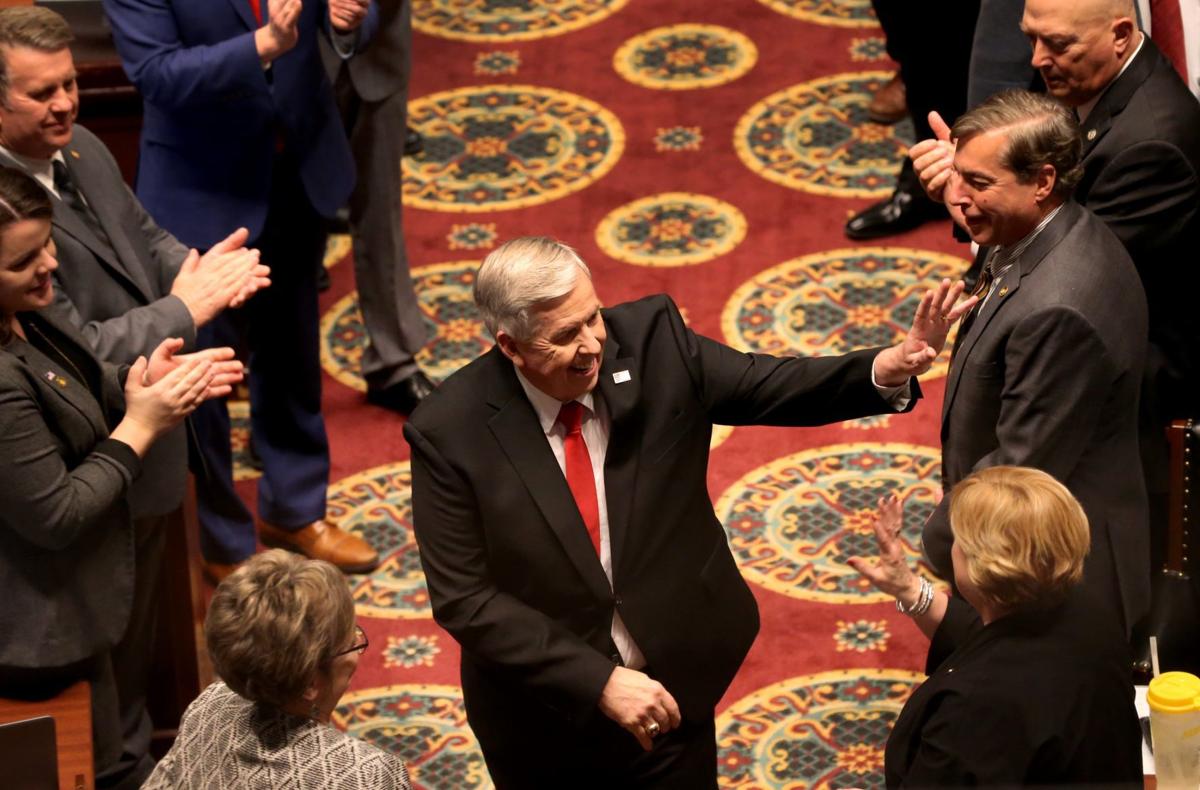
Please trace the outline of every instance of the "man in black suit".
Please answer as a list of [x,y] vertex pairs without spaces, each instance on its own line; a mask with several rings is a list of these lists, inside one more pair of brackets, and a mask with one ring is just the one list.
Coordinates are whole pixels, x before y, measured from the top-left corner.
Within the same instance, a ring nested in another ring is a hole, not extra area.
[[954,305],[963,288],[945,281],[923,299],[908,337],[899,345],[829,358],[784,358],[742,353],[689,331],[669,297],[658,296],[601,310],[590,273],[572,249],[547,238],[512,240],[487,256],[476,279],[475,298],[497,346],[449,378],[417,409],[403,430],[412,450],[414,525],[436,618],[462,645],[461,673],[467,714],[498,787],[704,788],[717,786],[713,710],[758,632],[757,606],[735,563],[707,493],[707,461],[712,425],[812,425],[911,407],[920,390],[910,378],[929,366],[952,323],[970,304]]
[[[1050,94],[1077,112],[1083,130],[1083,172],[1074,194],[1075,200],[1101,218],[1125,245],[1141,277],[1149,308],[1149,349],[1144,372],[1140,420],[1141,459],[1152,508],[1151,525],[1156,531],[1165,527],[1168,452],[1163,429],[1172,419],[1196,416],[1200,387],[1200,323],[1193,305],[1197,281],[1191,261],[1200,244],[1200,105],[1152,41],[1137,29],[1133,4],[1128,0],[1026,0],[1021,26],[1032,45],[1032,65],[1039,70]],[[910,152],[921,181],[932,198],[942,201],[954,153],[948,130],[939,119],[931,119],[940,139],[921,141]],[[1164,541],[1158,536],[1151,542],[1156,554]],[[962,219],[951,205],[951,214],[961,226]]]
[[[1139,475],[1130,473],[1138,464],[1137,404],[1146,344],[1146,300],[1135,269],[1121,242],[1103,222],[1069,197],[1081,173],[1079,131],[1068,108],[1044,96],[1016,90],[997,94],[959,119],[952,132],[958,146],[945,192],[974,241],[987,247],[987,262],[976,293],[982,301],[963,322],[948,376],[942,419],[943,483],[947,491],[974,470],[1000,465],[1031,466],[1052,474],[1074,494],[1087,513],[1092,539],[1084,580],[1127,632],[1147,612],[1149,600],[1148,547],[1145,489]],[[923,531],[925,553],[940,576],[952,578],[948,498],[933,512]]]

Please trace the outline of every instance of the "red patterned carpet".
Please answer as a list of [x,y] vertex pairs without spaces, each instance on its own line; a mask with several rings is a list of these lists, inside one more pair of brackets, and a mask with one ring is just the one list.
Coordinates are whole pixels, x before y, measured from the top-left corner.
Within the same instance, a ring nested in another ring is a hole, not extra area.
[[[891,70],[867,0],[556,0],[414,0],[415,51],[409,120],[425,135],[426,151],[404,164],[408,251],[427,320],[436,337],[421,359],[428,372],[442,378],[489,346],[469,298],[473,269],[498,242],[518,235],[547,233],[575,245],[592,267],[600,297],[611,304],[661,290],[675,297],[695,330],[744,349],[807,356],[890,342],[907,326],[923,287],[967,267],[943,222],[872,247],[851,247],[840,231],[848,215],[887,193],[910,129],[869,124],[865,104]],[[894,716],[919,678],[925,642],[888,601],[864,588],[843,560],[870,551],[872,507],[885,491],[907,495],[908,536],[913,545],[938,483],[938,426],[945,360],[925,380],[926,399],[914,413],[801,430],[745,428],[717,432],[710,467],[711,492],[740,565],[761,603],[763,631],[717,713],[721,786],[744,788],[880,786],[883,746]],[[356,365],[363,339],[346,239],[333,239],[329,259],[334,287],[322,300],[326,414],[333,448],[332,518],[388,552],[382,568],[351,583],[372,644],[339,713],[340,724],[405,756],[418,786],[434,790],[491,787],[461,708],[455,643],[432,622],[410,524],[409,456],[398,417],[365,404]]]

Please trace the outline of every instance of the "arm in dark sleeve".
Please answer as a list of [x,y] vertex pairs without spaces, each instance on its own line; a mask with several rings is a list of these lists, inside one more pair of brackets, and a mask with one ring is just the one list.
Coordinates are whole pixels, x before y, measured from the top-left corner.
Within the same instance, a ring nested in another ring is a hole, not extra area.
[[147,100],[159,107],[179,109],[206,103],[214,103],[229,95],[249,91],[269,96],[270,91],[256,48],[254,31],[250,30],[214,45],[185,46],[177,26],[171,0],[104,0],[103,5],[112,29],[114,41],[127,75]]
[[[781,357],[743,352],[694,333],[686,327],[674,303],[664,296],[667,304],[666,317],[702,401],[707,404],[711,420],[716,424],[743,425],[811,426],[895,411],[884,399],[872,382],[871,373],[874,360],[881,348],[867,349],[840,356],[818,357]],[[913,396],[905,410],[911,409],[921,394],[915,379],[911,382]]]
[[403,429],[412,451],[413,522],[436,621],[462,645],[463,650],[503,669],[553,707],[579,722],[593,714],[602,690],[614,667],[610,660],[549,617],[497,588],[489,571],[485,541],[471,487],[410,421]]
[[128,446],[111,438],[100,442],[85,459],[74,468],[68,468],[56,449],[56,442],[32,394],[21,386],[5,386],[0,391],[0,476],[5,482],[0,488],[0,521],[30,543],[48,550],[63,550],[92,525],[122,497],[140,470],[140,462]]
[[1014,699],[1001,700],[983,690],[978,694],[965,694],[950,690],[938,702],[932,703],[920,730],[919,741],[901,786],[915,788],[945,787],[950,788],[986,786],[1020,786],[1023,782],[1030,752],[1029,736],[1019,716],[1014,714]]

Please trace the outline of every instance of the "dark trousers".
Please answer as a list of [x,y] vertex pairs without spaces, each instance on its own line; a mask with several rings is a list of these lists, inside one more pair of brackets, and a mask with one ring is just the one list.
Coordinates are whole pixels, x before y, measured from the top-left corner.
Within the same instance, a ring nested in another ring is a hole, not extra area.
[[[199,348],[232,344],[248,351],[251,427],[256,449],[263,464],[263,475],[258,484],[258,517],[285,529],[299,529],[324,517],[329,470],[329,448],[322,414],[316,278],[325,244],[324,222],[310,203],[293,159],[280,154],[275,161],[270,207],[263,232],[248,245],[261,249],[263,262],[271,267],[271,286],[255,295],[241,310],[227,311],[197,333]],[[202,554],[211,562],[234,563],[251,555],[256,549],[254,520],[233,485],[229,414],[224,400],[203,403],[192,417],[195,440],[192,466],[195,473]]]

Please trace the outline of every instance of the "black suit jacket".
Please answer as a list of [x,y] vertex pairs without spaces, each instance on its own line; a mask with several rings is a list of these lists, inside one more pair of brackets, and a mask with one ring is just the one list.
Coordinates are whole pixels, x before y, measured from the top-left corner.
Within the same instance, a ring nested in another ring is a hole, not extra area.
[[140,470],[140,461],[129,447],[106,437],[124,409],[122,386],[117,368],[96,361],[73,329],[44,310],[29,319],[58,347],[84,362],[83,376],[103,381],[100,400],[68,369],[18,337],[0,348],[0,520],[0,665],[12,667],[50,667],[68,665],[112,647],[124,633],[131,607],[134,571],[134,537],[124,494]]
[[1065,603],[1047,610],[1014,613],[983,626],[974,611],[959,599],[953,599],[931,645],[926,680],[913,694],[898,717],[886,747],[885,772],[887,787],[1023,787],[1032,785],[1142,788],[1140,733],[1129,672],[1130,657],[1122,634],[1081,590],[1075,590]]
[[1196,415],[1200,379],[1200,324],[1194,302],[1200,282],[1194,261],[1200,246],[1200,104],[1153,42],[1148,39],[1126,71],[1108,87],[1082,125],[1084,172],[1074,197],[1104,221],[1124,243],[1143,281],[1148,303],[1151,350],[1146,371],[1154,437],[1161,440],[1162,426],[1172,417]]
[[[957,345],[947,379],[942,421],[943,483],[947,491],[974,470],[1000,465],[1032,466],[1052,474],[1079,499],[1089,519],[1093,542],[1086,569],[1087,581],[1131,627],[1148,608],[1149,590],[1146,496],[1138,456],[1137,407],[1146,342],[1146,305],[1138,276],[1124,248],[1104,223],[1074,202],[1069,200],[1005,275]],[[924,550],[942,578],[952,578],[948,497],[933,512],[923,531]]]
[[[414,525],[436,619],[462,646],[462,679],[469,720],[484,749],[527,733],[514,723],[517,716],[550,730],[585,724],[595,714],[600,693],[619,658],[609,632],[617,609],[657,677],[679,702],[686,720],[708,719],[753,641],[759,625],[756,604],[735,563],[707,492],[707,464],[712,424],[814,425],[891,410],[869,380],[875,349],[832,358],[788,359],[742,353],[691,332],[668,297],[656,296],[602,311],[608,334],[597,390],[611,414],[611,435],[604,468],[613,560],[613,583],[610,587],[564,478],[510,362],[495,348],[452,376],[415,411],[404,432],[412,448]],[[612,374],[627,370],[630,380],[617,384]]]

